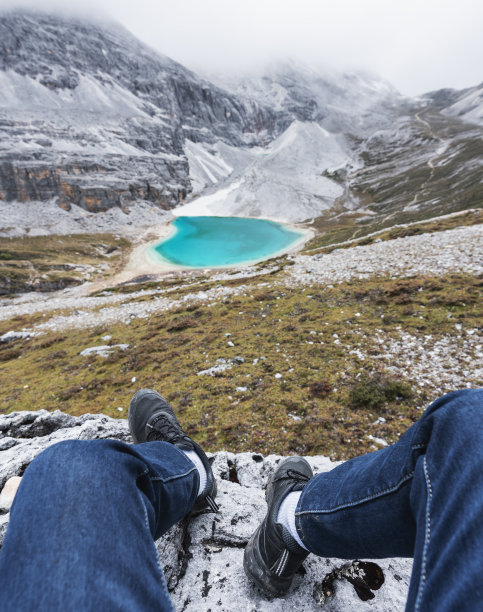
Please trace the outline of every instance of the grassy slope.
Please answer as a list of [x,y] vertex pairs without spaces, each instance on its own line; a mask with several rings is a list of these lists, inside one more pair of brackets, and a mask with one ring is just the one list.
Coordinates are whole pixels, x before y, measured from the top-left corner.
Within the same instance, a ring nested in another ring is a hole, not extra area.
[[[324,174],[341,183],[345,190],[336,207],[314,221],[313,227],[322,233],[306,245],[306,249],[315,248],[366,236],[376,231],[382,231],[398,224],[411,224],[448,214],[483,207],[483,184],[481,180],[481,167],[477,164],[483,153],[483,146],[480,129],[476,126],[458,119],[445,117],[433,109],[417,112],[414,108],[409,114],[401,134],[396,134],[396,140],[372,138],[359,146],[368,148],[359,152],[365,166],[349,177],[339,172]],[[347,212],[346,204],[355,200],[371,213]],[[398,141],[408,129],[406,140]]]
[[[417,418],[423,405],[435,395],[432,389],[419,389],[412,380],[394,380],[382,368],[378,357],[383,349],[373,341],[377,330],[382,328],[386,338],[398,338],[401,328],[420,338],[432,333],[433,337],[456,336],[455,321],[469,329],[481,322],[481,283],[476,279],[460,275],[445,279],[417,278],[403,280],[379,279],[350,282],[339,285],[292,289],[258,286],[262,280],[276,280],[277,276],[253,279],[246,293],[211,306],[192,304],[181,310],[161,313],[147,320],[135,319],[128,325],[51,334],[0,346],[0,412],[29,409],[61,409],[77,415],[87,412],[103,412],[112,416],[126,417],[128,403],[134,391],[143,386],[154,387],[172,401],[189,433],[212,451],[221,449],[287,453],[326,454],[340,459],[358,454],[372,448],[367,433],[393,441]],[[110,344],[129,343],[127,351],[115,351],[110,358],[79,356],[82,349],[106,343],[101,336],[111,334]],[[245,361],[214,377],[196,373],[216,364],[218,358],[230,360],[239,355]],[[0,322],[0,332],[27,327],[43,315]],[[394,392],[382,397],[380,405],[368,408],[364,401],[365,393],[385,393],[390,383]],[[366,354],[365,361],[349,352],[355,348]],[[373,425],[378,416],[383,416],[387,422]],[[186,290],[173,291],[173,298]],[[233,280],[227,284],[248,283]]]
[[0,294],[5,294],[36,289],[41,290],[49,290],[79,284],[83,281],[101,277],[114,270],[121,264],[123,253],[129,245],[128,240],[109,234],[88,235],[84,234],[73,234],[64,236],[48,236],[0,238]]
[[[172,401],[189,433],[212,450],[323,454],[341,459],[372,449],[368,434],[393,442],[419,415],[422,407],[440,391],[435,387],[420,388],[417,380],[396,379],[383,369],[380,358],[388,345],[376,342],[381,333],[387,342],[399,339],[402,331],[411,333],[418,347],[431,339],[449,338],[455,345],[482,320],[481,281],[462,275],[444,278],[380,279],[356,281],[339,285],[291,289],[259,286],[261,282],[273,283],[284,274],[283,267],[291,263],[285,258],[278,258],[279,272],[272,276],[224,281],[222,285],[248,285],[247,293],[210,307],[200,304],[156,315],[147,320],[134,319],[131,324],[53,334],[0,346],[0,412],[29,409],[61,409],[76,414],[95,411],[125,418],[130,397],[142,385],[159,389]],[[316,219],[313,226],[319,233],[304,249],[311,252],[328,252],[339,242],[356,238],[358,244],[482,222],[482,210],[444,219],[430,219],[448,212],[481,207],[481,186],[471,169],[461,173],[463,184],[455,183],[459,170],[480,151],[481,143],[473,138],[472,128],[457,122],[439,124],[437,115],[424,114],[431,130],[414,125],[420,144],[450,137],[459,139],[454,158],[430,172],[424,155],[406,170],[406,151],[394,149],[394,159],[376,147],[368,153],[367,166],[350,184],[360,200],[375,213],[363,219],[344,210]],[[107,235],[0,240],[0,285],[9,277],[16,286],[41,280],[75,283],[85,274],[100,275],[121,265],[128,243]],[[215,284],[201,275],[182,284],[180,278],[145,284],[144,288],[171,287],[173,299],[197,289],[206,289]],[[101,336],[112,335],[111,344],[129,343],[127,351],[116,351],[108,358],[79,356],[84,348],[107,343]],[[0,322],[0,333],[29,326],[45,318],[41,314]],[[219,358],[229,361],[239,355],[244,361],[213,377],[196,373],[216,364]],[[401,211],[416,192],[420,209]],[[137,285],[112,288],[112,292],[128,294],[141,288]],[[95,266],[91,269],[63,270],[62,265],[70,263]],[[412,223],[407,228],[394,228],[395,223]],[[116,245],[122,253],[108,252]],[[380,230],[375,238],[367,235]]]
[[[411,223],[405,226],[382,229],[375,223],[362,232],[354,222],[354,216],[347,217],[334,223],[323,224],[322,220],[319,220],[319,234],[305,244],[303,252],[311,254],[331,252],[335,248],[341,246],[347,248],[359,245],[371,244],[376,240],[389,240],[423,233],[444,231],[462,226],[469,226],[483,223],[483,208],[467,211],[451,216],[445,216],[432,220]],[[351,241],[345,244],[338,244],[346,241]],[[370,236],[365,236],[370,233]]]

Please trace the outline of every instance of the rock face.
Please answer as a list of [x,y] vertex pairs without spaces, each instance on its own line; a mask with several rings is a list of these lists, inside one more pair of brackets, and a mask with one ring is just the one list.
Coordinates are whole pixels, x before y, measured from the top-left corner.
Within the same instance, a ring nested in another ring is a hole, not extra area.
[[443,114],[449,116],[459,117],[469,122],[481,125],[483,125],[483,82],[478,85],[462,90],[444,89],[429,93],[426,97],[432,100],[437,107],[442,109]]
[[[384,81],[360,72],[345,74],[315,70],[292,62],[275,64],[256,77],[244,79],[219,79],[216,85],[147,47],[118,25],[33,12],[15,11],[0,14],[0,205],[15,209],[31,202],[41,209],[41,218],[59,206],[81,220],[88,213],[123,211],[121,225],[137,216],[130,213],[142,205],[163,212],[199,195],[181,214],[256,216],[292,222],[343,212],[377,215],[400,223],[399,214],[421,218],[478,206],[481,201],[481,152],[482,86],[458,92],[444,90],[413,100],[405,98]],[[35,213],[17,224],[0,218],[0,232],[7,234],[46,230]]]
[[[288,595],[281,599],[267,599],[248,581],[242,569],[243,550],[247,541],[264,515],[266,508],[263,491],[268,479],[282,458],[275,456],[264,457],[259,454],[218,452],[213,457],[213,468],[218,481],[218,501],[221,511],[217,514],[203,514],[191,520],[179,523],[156,543],[164,567],[167,583],[176,609],[194,612],[213,610],[231,611],[245,609],[260,612],[317,611],[323,603],[326,611],[377,610],[387,612],[404,610],[411,568],[410,560],[396,559],[379,560],[375,566],[367,562],[351,562],[309,556]],[[0,418],[0,491],[9,478],[21,475],[34,457],[51,444],[66,439],[115,438],[130,443],[127,421],[87,414],[78,418],[59,412],[15,412]],[[307,457],[315,472],[327,471],[335,465],[323,457]],[[9,515],[6,507],[0,515],[0,545],[7,527]],[[385,580],[380,588],[372,592],[367,585],[381,580]],[[373,595],[367,603],[360,598]]]
[[17,11],[0,16],[0,184],[0,199],[9,201],[46,200],[57,198],[60,206],[67,210],[74,203],[89,211],[95,212],[141,200],[151,202],[162,208],[171,208],[184,199],[190,190],[188,162],[183,150],[184,140],[212,142],[220,139],[233,145],[252,144],[271,137],[285,126],[271,109],[243,100],[199,78],[177,63],[152,51],[116,24],[96,24],[73,18],[65,18]]

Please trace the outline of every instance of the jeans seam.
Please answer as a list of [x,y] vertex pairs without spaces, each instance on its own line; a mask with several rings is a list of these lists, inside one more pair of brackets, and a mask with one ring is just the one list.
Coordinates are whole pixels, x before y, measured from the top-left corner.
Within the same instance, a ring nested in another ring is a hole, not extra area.
[[[156,562],[157,569],[158,569],[161,586],[168,600],[171,604],[171,610],[175,610],[174,609],[169,593],[160,556],[153,538],[152,540],[152,545],[153,545]],[[149,524],[149,519],[145,502],[139,490],[138,489],[138,494],[140,498],[141,504],[143,509],[145,526],[152,538],[152,536]],[[147,468],[137,476],[136,481],[141,477],[145,476],[149,474],[149,468]],[[155,477],[151,479],[157,480],[161,480],[161,478]]]
[[171,605],[170,609],[174,612],[174,608],[167,586],[166,577],[165,579],[164,571],[159,553],[156,544],[153,539],[153,545],[155,553],[156,559],[156,563],[160,576],[161,587],[165,594],[167,599]]
[[[144,501],[141,496],[141,499],[144,512],[144,514],[145,524],[149,531],[150,531],[149,522],[148,516]],[[136,477],[136,483],[139,478],[148,474],[149,472],[149,468],[146,468],[145,470]]]
[[342,504],[339,506],[332,508],[319,509],[315,510],[300,511],[295,513],[297,517],[298,516],[313,514],[329,513],[337,511],[343,509],[351,507],[370,501],[387,494],[395,491],[403,484],[413,476],[414,470],[408,474],[401,479],[397,484],[382,491],[376,493],[370,496],[348,503]]
[[299,514],[295,513],[295,517],[296,529],[299,536],[305,547],[309,550],[308,545],[308,543],[304,532],[303,531],[301,517]]
[[150,476],[151,480],[154,480],[164,482],[164,483],[179,479],[184,477],[197,470],[196,466],[194,466],[191,468],[186,472],[182,474],[179,474],[171,476],[167,478],[166,478],[159,476]]
[[426,581],[427,557],[431,534],[431,517],[432,487],[428,471],[426,457],[424,457],[423,463],[423,467],[427,488],[426,512],[425,517],[426,521],[425,538],[422,557],[421,568],[421,576],[415,607],[415,612],[418,612],[421,604],[422,594]]

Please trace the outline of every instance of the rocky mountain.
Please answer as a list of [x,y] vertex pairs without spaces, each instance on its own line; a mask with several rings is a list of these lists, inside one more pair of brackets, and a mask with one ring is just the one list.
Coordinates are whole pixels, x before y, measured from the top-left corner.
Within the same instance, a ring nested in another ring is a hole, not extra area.
[[0,14],[0,205],[2,234],[56,231],[51,220],[59,206],[72,213],[57,231],[96,229],[89,214],[115,209],[120,212],[109,216],[119,228],[154,218],[148,211],[174,210],[176,214],[250,215],[291,221],[348,216],[361,226],[409,221],[480,205],[481,201],[482,117],[482,86],[458,92],[446,89],[415,100],[405,98],[387,83],[369,74],[339,74],[289,62],[270,66],[257,76],[207,80],[148,48],[116,24],[19,11]]
[[257,78],[221,80],[230,91],[255,98],[258,102],[291,116],[292,124],[282,135],[259,151],[252,149],[250,163],[244,162],[236,171],[216,180],[195,170],[197,180],[206,190],[201,197],[177,209],[174,214],[225,214],[266,216],[287,221],[299,221],[322,216],[321,224],[344,215],[363,228],[368,225],[378,228],[389,223],[403,223],[481,205],[483,194],[481,171],[483,160],[482,119],[482,86],[461,91],[443,90],[415,99],[405,98],[387,83],[369,75],[324,73],[308,67],[290,63],[273,66]]
[[[244,548],[251,534],[262,519],[266,510],[263,489],[282,457],[272,455],[265,457],[259,454],[219,452],[212,456],[214,473],[218,483],[218,501],[221,511],[217,514],[203,514],[189,521],[184,520],[157,541],[157,547],[164,570],[169,591],[176,608],[194,612],[213,609],[233,610],[240,609],[239,602],[243,600],[247,610],[278,612],[284,611],[315,612],[324,604],[324,609],[334,612],[365,610],[392,612],[404,609],[412,561],[408,559],[386,559],[371,563],[309,557],[289,593],[282,599],[267,599],[248,581],[242,569]],[[13,486],[36,455],[55,442],[68,439],[114,438],[131,443],[126,420],[117,420],[101,415],[86,414],[79,418],[57,411],[51,414],[46,411],[30,412],[25,411],[0,416],[0,492],[9,478]],[[0,548],[8,523],[12,496],[8,484],[0,495]],[[335,465],[326,457],[307,457],[316,473],[331,469]],[[370,570],[376,570],[384,582],[375,586],[370,579]]]
[[395,108],[404,102],[405,98],[390,84],[371,74],[362,72],[341,73],[288,60],[270,64],[260,74],[237,79],[232,76],[216,78],[215,82],[239,96],[255,99],[258,103],[289,115],[291,119],[306,122],[316,122],[332,133],[357,133],[364,135],[376,126],[380,128],[391,120]]
[[139,200],[149,201],[163,208],[170,208],[185,198],[190,189],[188,160],[184,152],[185,140],[211,142],[219,139],[236,146],[262,143],[285,128],[284,120],[269,108],[236,97],[201,79],[177,63],[152,51],[116,24],[100,24],[40,14],[14,12],[0,16],[0,198],[9,201],[46,200],[57,198],[60,206],[67,209],[74,203],[90,211],[97,211]]
[[483,82],[480,85],[459,91],[451,89],[444,89],[428,93],[425,97],[432,100],[435,105],[440,108],[443,114],[449,116],[457,117],[476,124],[483,125]]

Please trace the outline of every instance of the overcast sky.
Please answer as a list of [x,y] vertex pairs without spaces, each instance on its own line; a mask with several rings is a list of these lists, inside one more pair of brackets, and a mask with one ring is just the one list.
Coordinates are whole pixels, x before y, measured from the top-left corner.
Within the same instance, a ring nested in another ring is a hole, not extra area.
[[483,82],[483,2],[479,0],[81,0],[0,0],[0,7],[25,6],[58,10],[67,5],[79,12],[108,16],[118,21],[150,46],[193,69],[210,73],[251,71],[277,59],[288,58],[337,69],[366,69],[388,80],[403,93],[413,95],[444,87],[463,88]]

